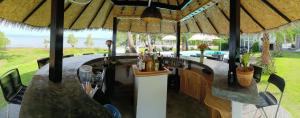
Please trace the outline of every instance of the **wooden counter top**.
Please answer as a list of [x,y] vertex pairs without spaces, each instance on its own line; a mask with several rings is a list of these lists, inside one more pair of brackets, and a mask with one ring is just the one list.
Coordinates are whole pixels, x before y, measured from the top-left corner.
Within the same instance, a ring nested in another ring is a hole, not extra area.
[[163,75],[171,73],[169,72],[171,71],[165,70],[155,71],[145,72],[139,71],[136,65],[132,65],[134,75],[137,77],[153,76],[158,75]]
[[[81,86],[77,76],[77,71],[79,67],[87,63],[95,60],[100,61],[97,59],[103,59],[103,55],[99,55],[88,55],[76,56],[63,59],[62,82],[60,83],[54,83],[49,81],[48,77],[49,73],[49,69],[48,64],[44,66],[35,73],[32,80],[25,93],[21,106],[20,115],[19,113],[20,118],[79,118],[83,117],[102,118],[112,118],[111,114],[105,109],[102,105],[95,101],[86,94]],[[118,55],[117,58],[135,58],[135,55],[128,55],[130,56],[122,55]]]

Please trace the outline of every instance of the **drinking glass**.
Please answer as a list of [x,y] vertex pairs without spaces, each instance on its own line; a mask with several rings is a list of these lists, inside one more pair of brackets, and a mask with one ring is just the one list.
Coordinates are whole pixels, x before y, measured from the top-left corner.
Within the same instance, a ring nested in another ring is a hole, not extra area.
[[79,73],[80,81],[83,83],[91,82],[93,74],[92,71],[92,66],[86,65],[84,65],[79,68]]

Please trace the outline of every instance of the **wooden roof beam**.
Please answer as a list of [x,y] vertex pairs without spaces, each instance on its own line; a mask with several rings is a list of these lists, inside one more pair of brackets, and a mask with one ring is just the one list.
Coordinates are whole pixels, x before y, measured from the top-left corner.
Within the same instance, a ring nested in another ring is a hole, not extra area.
[[192,19],[193,18],[201,34],[202,31],[203,32],[199,24],[198,19],[196,19],[193,15]]
[[[129,31],[131,31],[132,25],[132,21],[130,21]],[[136,13],[136,11],[137,7],[134,7],[133,15],[137,14]]]
[[[230,18],[227,16],[223,9],[221,9],[218,5],[217,3],[216,6],[227,20],[229,22],[230,22]],[[243,33],[242,29],[240,29],[240,32]]]
[[69,28],[70,30],[72,28],[75,23],[76,21],[77,23],[77,21],[80,17],[80,15],[81,17],[83,13],[90,4],[91,2],[88,3],[88,4],[84,6],[84,7],[79,14],[72,23]]
[[104,22],[101,27],[102,29],[106,23],[108,18],[112,11],[114,7],[115,6],[111,6],[111,7],[108,14],[107,15]]
[[[177,5],[173,5],[157,2],[151,2],[151,6],[152,5],[159,8],[164,8],[172,10],[181,10],[185,8],[186,6],[192,2],[192,0],[184,0],[183,3]],[[125,0],[127,1],[116,0],[112,0],[112,1],[115,5],[126,6],[148,6],[148,1],[129,1]]]
[[219,33],[215,26],[212,22],[210,18],[207,16],[206,15],[206,13],[204,13],[204,15],[207,19],[208,20],[210,24],[213,28],[218,35]]
[[26,22],[27,19],[38,9],[46,2],[46,0],[42,0],[29,14],[22,20],[23,23]]
[[186,27],[188,32],[190,32],[190,29],[187,23],[185,23]]
[[91,25],[94,21],[96,17],[102,8],[106,1],[107,0],[104,0],[97,10],[97,11],[92,18],[88,25],[88,27],[89,29]]
[[241,9],[244,11],[245,11],[246,14],[257,24],[264,30],[265,30],[265,27],[260,23],[247,11],[241,3],[240,5]]
[[266,0],[262,0],[263,4],[264,3],[269,7],[275,12],[279,15],[289,23],[292,21],[289,19],[289,18],[276,8],[276,7]]

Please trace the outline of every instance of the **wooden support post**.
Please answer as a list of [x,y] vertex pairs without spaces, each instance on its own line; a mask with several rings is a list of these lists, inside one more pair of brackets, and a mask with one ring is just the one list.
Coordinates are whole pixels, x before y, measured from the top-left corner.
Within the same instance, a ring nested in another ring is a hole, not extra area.
[[107,79],[107,88],[106,95],[111,98],[113,96],[114,90],[115,77],[116,69],[115,65],[116,59],[116,46],[117,34],[117,30],[118,20],[115,16],[113,19],[113,32],[112,49],[112,63],[109,64],[108,69],[109,77]]
[[[176,38],[177,39],[176,42],[176,56],[175,54],[177,60],[178,59],[180,58],[180,31],[181,33],[180,29],[181,29],[180,25],[180,21],[178,22],[177,23]],[[175,79],[174,77],[175,81],[175,89],[178,93],[180,89],[180,78],[178,68],[176,68],[175,71]]]
[[176,43],[176,57],[179,58],[180,56],[180,22],[177,22],[177,26],[176,37],[177,38]]
[[113,19],[113,37],[112,50],[112,54],[113,60],[116,55],[116,42],[117,38],[116,40],[117,36],[117,30],[118,20],[115,16]]
[[50,43],[50,53],[49,72],[49,77],[50,81],[57,83],[61,82],[62,80],[62,66],[63,48],[63,33],[64,15],[64,1],[62,0],[51,0],[51,20]]
[[240,0],[230,0],[230,31],[229,48],[229,66],[228,79],[228,83],[231,87],[232,86],[236,85],[237,81],[236,76],[236,70],[237,64],[235,63],[239,63],[240,49]]

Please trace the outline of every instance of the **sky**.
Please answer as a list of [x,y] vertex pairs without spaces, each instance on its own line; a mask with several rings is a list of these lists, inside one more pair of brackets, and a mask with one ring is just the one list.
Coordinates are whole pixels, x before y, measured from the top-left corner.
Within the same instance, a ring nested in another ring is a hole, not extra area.
[[[20,26],[13,25],[5,23],[0,23],[0,31],[4,33],[5,33],[6,37],[8,37],[10,41],[10,45],[7,46],[8,48],[25,47],[43,48],[44,46],[43,42],[45,38],[50,40],[50,30],[42,29],[32,29]],[[109,39],[112,39],[112,32],[108,30],[81,30],[79,31],[65,31],[64,34],[64,47],[66,48],[71,47],[67,42],[67,36],[72,33],[73,33],[78,40],[79,40],[77,45],[76,47],[84,48],[85,47],[84,43],[88,35],[91,34],[93,39],[94,39],[94,47],[101,47],[105,48],[105,41]]]

